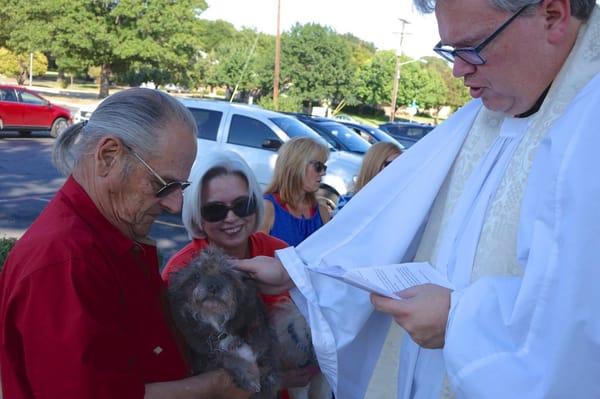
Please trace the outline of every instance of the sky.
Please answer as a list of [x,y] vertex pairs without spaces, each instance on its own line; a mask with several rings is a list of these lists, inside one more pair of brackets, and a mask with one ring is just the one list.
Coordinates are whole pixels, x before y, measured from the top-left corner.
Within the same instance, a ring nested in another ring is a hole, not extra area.
[[[435,55],[431,49],[440,40],[433,14],[422,16],[412,7],[412,0],[281,0],[281,32],[288,31],[295,22],[302,24],[311,22],[329,26],[339,34],[350,33],[361,39],[373,43],[379,50],[399,50],[400,46],[401,18],[411,22],[405,26],[405,35],[402,47],[403,54],[413,58]],[[236,28],[249,27],[261,32],[274,35],[276,31],[277,0],[207,0],[209,7],[201,16],[209,20],[221,19],[232,23]]]

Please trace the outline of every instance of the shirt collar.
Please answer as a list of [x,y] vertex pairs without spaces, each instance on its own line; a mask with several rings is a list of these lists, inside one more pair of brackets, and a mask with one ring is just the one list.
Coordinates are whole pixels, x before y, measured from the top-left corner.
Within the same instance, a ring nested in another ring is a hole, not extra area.
[[82,186],[70,175],[59,193],[64,199],[67,204],[91,229],[97,233],[97,237],[106,245],[115,249],[116,253],[123,253],[131,251],[135,245],[135,241],[123,234],[118,228],[111,224],[99,210]]

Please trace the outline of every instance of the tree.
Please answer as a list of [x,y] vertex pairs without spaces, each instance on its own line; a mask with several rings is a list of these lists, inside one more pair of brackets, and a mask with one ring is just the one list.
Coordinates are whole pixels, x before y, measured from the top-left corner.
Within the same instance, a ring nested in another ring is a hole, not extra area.
[[[17,84],[23,85],[29,76],[30,68],[30,54],[16,54],[5,48],[0,48],[0,73],[9,76],[13,76],[17,80]],[[47,71],[48,65],[48,61],[45,55],[40,52],[33,53],[33,58],[32,67],[33,65],[32,75],[37,76],[43,76]]]
[[400,76],[398,93],[397,104],[407,106],[415,102],[421,108],[438,108],[445,104],[448,90],[438,72],[425,68],[419,63],[412,63],[402,67]]
[[395,66],[395,53],[392,51],[378,51],[375,56],[359,69],[357,78],[356,91],[359,101],[364,104],[372,106],[376,106],[386,102],[390,102]]
[[445,104],[455,109],[465,104],[470,98],[467,88],[463,84],[462,79],[456,78],[452,75],[452,70],[448,63],[442,59],[437,57],[426,57],[427,62],[427,68],[438,72],[444,83],[447,89],[447,95]]
[[282,60],[281,77],[282,87],[286,88],[292,96],[301,98],[310,105],[326,100],[334,104],[338,103],[352,92],[352,83],[358,66],[351,61],[352,52],[349,44],[330,28],[316,24],[296,25],[291,28],[290,32],[282,34]]
[[107,0],[99,1],[77,0],[30,0],[25,8],[20,0],[4,0],[7,4],[3,6],[2,17],[10,17],[6,42],[8,48],[13,49],[25,47],[44,49],[53,54],[59,66],[86,69],[91,66],[101,67],[100,98],[109,94],[109,79],[113,73],[135,72],[139,75],[155,78],[158,85],[174,80],[185,80],[188,70],[196,61],[199,38],[199,13],[207,7],[205,0],[152,0]]

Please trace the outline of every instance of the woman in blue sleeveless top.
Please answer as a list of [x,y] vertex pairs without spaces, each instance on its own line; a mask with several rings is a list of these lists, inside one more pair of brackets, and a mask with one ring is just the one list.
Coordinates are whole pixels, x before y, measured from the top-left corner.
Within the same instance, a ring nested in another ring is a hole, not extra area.
[[286,242],[292,246],[296,246],[330,219],[329,211],[325,205],[318,203],[315,194],[320,186],[322,176],[326,173],[326,162],[330,151],[325,145],[306,137],[297,137],[288,141],[280,148],[274,171],[273,180],[264,193],[265,217],[261,231],[265,232]]

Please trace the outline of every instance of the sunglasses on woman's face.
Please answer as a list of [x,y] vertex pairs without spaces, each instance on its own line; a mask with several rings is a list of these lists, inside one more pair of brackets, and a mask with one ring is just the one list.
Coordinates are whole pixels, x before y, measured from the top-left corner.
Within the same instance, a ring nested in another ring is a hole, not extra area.
[[313,165],[314,168],[317,173],[326,172],[327,170],[327,165],[322,162],[318,161],[310,161],[310,164]]
[[230,211],[240,218],[249,216],[255,213],[256,209],[256,202],[254,199],[247,196],[236,198],[229,206],[221,202],[210,202],[201,207],[201,218],[208,222],[218,222],[224,220]]

